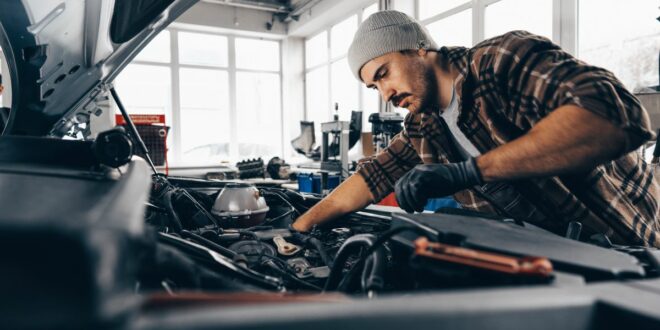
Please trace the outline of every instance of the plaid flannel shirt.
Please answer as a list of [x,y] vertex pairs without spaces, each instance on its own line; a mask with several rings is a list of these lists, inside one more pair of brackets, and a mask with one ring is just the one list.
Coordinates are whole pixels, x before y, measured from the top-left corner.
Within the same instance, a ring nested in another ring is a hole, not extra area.
[[[522,135],[556,108],[570,104],[581,107],[602,117],[645,141],[654,137],[647,112],[636,98],[607,70],[586,64],[560,49],[548,39],[522,31],[515,31],[484,41],[471,49],[460,47],[443,47],[439,50],[458,74],[454,82],[460,106],[460,113],[457,125],[482,154]],[[634,148],[640,147],[627,141],[625,154],[614,160],[598,166],[587,172],[555,177],[535,178],[506,183],[508,189],[515,189],[541,216],[526,220],[557,233],[563,233],[570,221],[581,221],[584,235],[599,233],[606,234],[614,243],[643,245],[660,247],[660,187],[651,167]],[[361,162],[357,172],[363,177],[377,202],[394,190],[395,181],[419,163],[447,163],[461,160],[451,140],[446,126],[435,109],[427,109],[415,115],[409,113],[404,120],[404,130],[393,139],[388,147],[378,154]],[[499,187],[493,191],[485,191],[476,186],[453,195],[465,208],[490,213],[502,213],[502,209],[495,206],[489,194],[498,194]],[[510,209],[513,213],[528,214],[530,206],[518,205],[517,198]]]

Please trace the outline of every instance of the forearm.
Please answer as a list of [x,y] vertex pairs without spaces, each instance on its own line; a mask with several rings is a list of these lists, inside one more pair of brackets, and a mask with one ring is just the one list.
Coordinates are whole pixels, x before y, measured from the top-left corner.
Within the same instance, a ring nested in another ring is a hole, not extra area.
[[477,163],[483,179],[486,182],[559,175],[588,169],[610,160],[619,155],[625,146],[626,134],[622,129],[595,114],[575,106],[569,105],[558,108],[532,128],[527,134],[511,142],[494,149],[478,158]]
[[297,219],[293,225],[294,229],[302,231],[307,231],[314,225],[319,224],[363,208],[372,202],[373,197],[365,181],[360,174],[355,173],[351,176],[330,193],[330,194]]

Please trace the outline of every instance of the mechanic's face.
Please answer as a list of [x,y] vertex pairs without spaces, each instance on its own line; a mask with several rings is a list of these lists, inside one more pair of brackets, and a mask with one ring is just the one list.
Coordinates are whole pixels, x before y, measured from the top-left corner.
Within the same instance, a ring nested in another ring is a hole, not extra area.
[[391,101],[394,106],[406,108],[413,113],[417,113],[426,108],[437,108],[439,103],[438,92],[438,84],[431,65],[426,60],[425,54],[429,54],[424,50],[405,52],[392,52],[376,58],[364,65],[360,73],[362,81],[370,88],[377,88],[385,101]]

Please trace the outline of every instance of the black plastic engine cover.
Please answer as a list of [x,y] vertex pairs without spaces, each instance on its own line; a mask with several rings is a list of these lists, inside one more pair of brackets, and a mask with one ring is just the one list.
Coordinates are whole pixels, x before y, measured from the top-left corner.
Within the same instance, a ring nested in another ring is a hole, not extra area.
[[88,150],[91,145],[77,141],[51,140],[42,139],[50,148],[15,149],[16,154],[4,154],[0,159],[0,258],[0,291],[2,298],[0,305],[0,316],[6,328],[96,328],[115,325],[135,310],[138,298],[133,294],[140,246],[143,233],[143,213],[149,190],[150,180],[146,163],[137,157],[129,164],[122,175],[83,169],[95,164],[84,153],[79,155],[79,164],[66,164],[55,156],[43,157],[37,162],[31,154],[48,154],[53,150]]
[[[590,280],[601,280],[619,278],[638,278],[644,276],[645,272],[634,257],[620,252],[565,238],[537,229],[527,228],[510,223],[477,217],[447,214],[393,214],[392,227],[409,226],[414,226],[422,228],[432,237],[448,239],[454,244],[465,247],[517,256],[537,256],[546,257],[551,260],[555,269],[567,272],[579,274]],[[413,241],[418,235],[412,232],[404,232],[392,238],[394,241],[412,247]]]

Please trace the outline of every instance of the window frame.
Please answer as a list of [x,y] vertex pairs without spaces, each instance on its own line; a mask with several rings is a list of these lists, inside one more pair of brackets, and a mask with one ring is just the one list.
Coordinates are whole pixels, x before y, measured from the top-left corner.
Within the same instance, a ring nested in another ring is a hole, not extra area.
[[[236,77],[238,72],[266,73],[277,74],[280,82],[279,90],[280,98],[279,106],[280,126],[284,125],[283,97],[282,93],[283,83],[282,63],[283,59],[282,40],[278,38],[268,38],[198,30],[189,28],[171,26],[166,29],[170,35],[170,62],[159,62],[140,60],[133,60],[130,64],[150,65],[170,68],[171,76],[171,119],[167,121],[170,123],[171,144],[168,153],[168,164],[174,168],[183,166],[187,167],[220,165],[216,163],[194,163],[186,162],[183,156],[182,143],[181,120],[180,69],[187,68],[220,71],[228,72],[229,100],[229,117],[230,137],[228,142],[229,154],[227,161],[236,162],[240,160],[238,147],[239,143],[237,127],[237,104]],[[180,62],[179,55],[179,32],[203,34],[227,37],[228,64],[226,67],[213,65],[185,64]],[[279,51],[279,63],[278,70],[265,70],[241,69],[236,67],[236,38],[263,40],[277,42]],[[285,150],[284,138],[285,130],[280,130],[279,153],[284,155]]]
[[[565,50],[572,54],[576,54],[577,46],[577,10],[578,0],[552,0],[552,41],[560,45]],[[485,38],[485,17],[486,7],[503,0],[470,0],[465,3],[443,12],[438,13],[420,22],[425,26],[468,9],[472,8],[472,36],[473,46],[486,39]],[[414,12],[417,19],[419,16],[419,0],[415,0]]]

